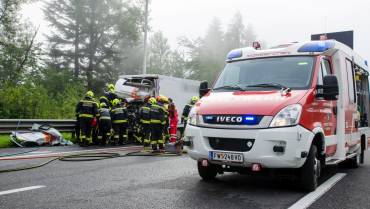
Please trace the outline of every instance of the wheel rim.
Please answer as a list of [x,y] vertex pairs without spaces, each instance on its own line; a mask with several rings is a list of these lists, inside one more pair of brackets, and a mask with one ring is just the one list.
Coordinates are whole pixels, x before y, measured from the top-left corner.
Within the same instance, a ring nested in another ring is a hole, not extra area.
[[356,155],[356,160],[357,164],[360,164],[360,158],[361,152]]
[[321,163],[319,159],[318,160],[316,156],[315,158],[314,167],[314,174],[315,180],[316,182],[319,177],[321,173]]

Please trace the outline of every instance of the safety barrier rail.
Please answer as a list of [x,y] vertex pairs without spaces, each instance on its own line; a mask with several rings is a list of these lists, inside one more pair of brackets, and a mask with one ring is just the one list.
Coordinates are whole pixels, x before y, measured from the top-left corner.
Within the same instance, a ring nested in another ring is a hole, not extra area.
[[30,130],[30,129],[34,123],[40,124],[41,125],[46,124],[62,132],[74,132],[76,120],[66,119],[0,119],[0,133],[6,134],[11,133],[11,132],[16,130],[20,131],[25,130]]

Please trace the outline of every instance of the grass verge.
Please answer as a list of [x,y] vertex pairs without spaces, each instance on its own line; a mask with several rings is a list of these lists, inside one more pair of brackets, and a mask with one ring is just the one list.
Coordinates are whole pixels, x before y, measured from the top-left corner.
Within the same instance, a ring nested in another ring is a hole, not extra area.
[[1,134],[0,137],[0,148],[4,148],[11,147],[12,145],[11,141],[10,140],[10,135],[8,134]]

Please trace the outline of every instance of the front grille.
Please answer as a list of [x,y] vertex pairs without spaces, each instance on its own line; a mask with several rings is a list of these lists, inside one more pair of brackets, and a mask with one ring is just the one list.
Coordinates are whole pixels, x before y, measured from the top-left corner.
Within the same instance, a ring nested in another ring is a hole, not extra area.
[[255,139],[246,139],[228,138],[224,138],[208,137],[209,143],[212,149],[217,150],[231,151],[244,152],[251,150],[254,144]]

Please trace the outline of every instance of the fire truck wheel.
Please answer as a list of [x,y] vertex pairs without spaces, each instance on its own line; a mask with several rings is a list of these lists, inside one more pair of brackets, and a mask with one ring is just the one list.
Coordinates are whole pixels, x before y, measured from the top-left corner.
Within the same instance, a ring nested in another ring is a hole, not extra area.
[[320,176],[321,172],[321,163],[318,157],[317,149],[315,145],[312,145],[305,163],[304,164],[301,168],[300,171],[300,178],[302,186],[302,188],[309,191],[313,191],[317,188],[318,184],[318,180]]
[[360,165],[361,152],[361,149],[357,154],[357,155],[350,159],[348,159],[348,164],[350,168],[358,168]]
[[209,166],[202,166],[202,163],[200,162],[198,162],[198,172],[201,177],[204,181],[209,181],[215,179],[215,178],[217,174],[217,169],[215,165],[209,164],[207,165]]

